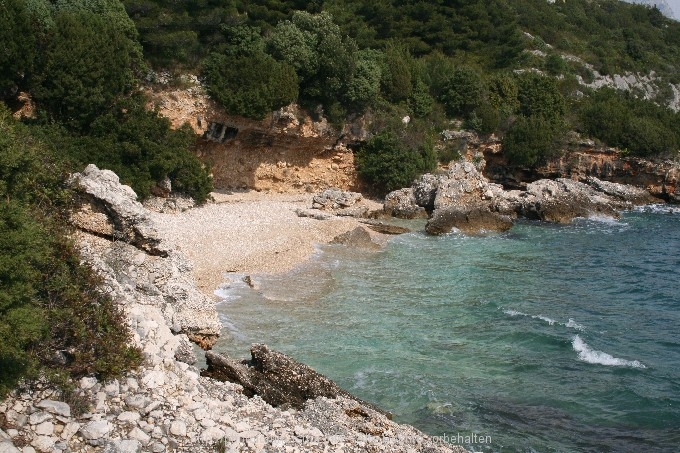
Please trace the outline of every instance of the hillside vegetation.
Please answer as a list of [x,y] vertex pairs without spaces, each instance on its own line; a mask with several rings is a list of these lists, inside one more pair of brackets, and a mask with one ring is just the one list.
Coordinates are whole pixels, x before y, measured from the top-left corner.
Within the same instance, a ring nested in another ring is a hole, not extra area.
[[[173,189],[204,202],[212,189],[208,170],[191,152],[197,137],[188,126],[175,130],[152,109],[138,88],[151,69],[200,73],[210,95],[230,113],[257,119],[294,101],[340,125],[350,116],[370,112],[374,137],[357,153],[358,171],[379,193],[396,188],[455,154],[449,149],[435,153],[434,137],[454,119],[483,135],[498,134],[511,164],[537,165],[561,150],[566,131],[572,129],[638,156],[675,157],[680,147],[680,115],[664,107],[674,94],[671,84],[680,84],[680,23],[667,19],[656,9],[609,0],[573,0],[551,3],[541,0],[457,0],[451,1],[339,0],[204,0],[185,2],[162,0],[8,0],[0,2],[0,97],[7,106],[0,107],[0,263],[0,393],[12,387],[21,376],[47,369],[60,376],[92,373],[109,376],[137,363],[138,353],[127,348],[119,314],[105,298],[92,289],[96,278],[80,265],[64,227],[71,193],[62,183],[66,175],[90,163],[116,171],[143,199],[159,184],[170,179]],[[650,93],[587,89],[581,84],[603,75],[630,73],[650,75],[657,87]],[[35,116],[20,123],[10,115],[23,91],[35,102]]]
[[[663,16],[657,9],[610,0],[574,0],[552,3],[541,0],[484,0],[441,2],[405,1],[229,1],[192,2],[190,6],[177,2],[125,0],[125,7],[137,26],[145,55],[152,65],[200,71],[211,95],[231,113],[261,119],[273,110],[295,100],[313,110],[322,104],[325,117],[339,124],[350,115],[370,111],[379,117],[411,117],[407,132],[395,130],[393,121],[378,121],[387,134],[420,137],[422,142],[411,147],[412,165],[423,170],[421,147],[452,118],[464,120],[464,126],[480,133],[502,135],[511,164],[538,165],[561,148],[565,132],[572,128],[612,146],[622,147],[633,155],[673,157],[680,146],[679,114],[663,109],[673,96],[672,84],[680,84],[680,24]],[[630,73],[650,76],[653,84],[651,96],[642,89],[632,92],[606,90],[596,95],[578,81],[589,83],[596,77]],[[379,169],[363,167],[376,160],[360,159],[360,171],[370,182]],[[373,181],[378,188],[386,188],[385,181]],[[395,156],[403,153],[392,145]]]

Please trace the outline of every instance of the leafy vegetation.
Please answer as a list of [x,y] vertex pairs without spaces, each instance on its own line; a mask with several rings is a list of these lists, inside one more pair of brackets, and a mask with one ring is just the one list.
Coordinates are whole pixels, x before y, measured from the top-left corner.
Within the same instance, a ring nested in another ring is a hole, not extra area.
[[72,195],[65,186],[66,168],[51,156],[40,142],[35,140],[28,130],[15,122],[6,108],[0,106],[0,338],[0,396],[12,389],[20,377],[35,376],[38,371],[75,377],[93,373],[105,378],[116,376],[141,362],[141,353],[128,345],[129,335],[123,323],[122,313],[112,300],[98,291],[98,281],[92,270],[80,264],[80,259],[67,236],[65,217]]
[[357,153],[356,158],[358,171],[378,194],[383,195],[390,191],[409,186],[417,176],[434,169],[437,159],[432,142],[429,138],[413,137],[404,127],[400,132],[396,127],[379,133],[371,138],[366,143]]

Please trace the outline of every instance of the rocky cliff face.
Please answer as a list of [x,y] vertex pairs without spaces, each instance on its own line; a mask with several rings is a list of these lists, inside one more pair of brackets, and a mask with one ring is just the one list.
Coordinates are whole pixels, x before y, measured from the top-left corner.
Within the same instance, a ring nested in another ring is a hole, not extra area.
[[305,111],[294,105],[283,108],[261,121],[226,115],[206,94],[195,80],[195,86],[189,89],[175,90],[166,89],[150,93],[154,104],[158,106],[161,114],[169,118],[176,128],[187,122],[201,138],[195,148],[197,155],[211,167],[215,189],[252,189],[260,191],[287,192],[317,192],[330,187],[335,187],[345,190],[359,190],[360,186],[354,164],[354,156],[349,147],[367,137],[363,118],[358,118],[340,131],[329,125],[322,115]]
[[105,278],[105,290],[126,310],[137,342],[143,349],[148,346],[142,339],[149,331],[148,323],[160,326],[167,326],[175,334],[184,334],[177,337],[171,334],[167,338],[167,344],[160,346],[170,349],[190,350],[187,344],[179,344],[188,338],[208,350],[216,340],[221,328],[213,301],[197,290],[190,272],[191,264],[174,246],[161,238],[149,217],[148,212],[136,199],[136,194],[129,187],[120,184],[117,176],[113,172],[90,165],[81,173],[73,175],[70,181],[80,192],[80,208],[73,213],[72,220],[78,230],[82,256]]
[[483,153],[487,163],[484,173],[487,178],[508,188],[523,189],[527,183],[543,179],[566,178],[585,181],[589,176],[612,182],[630,185],[645,189],[653,196],[660,200],[674,202],[680,201],[680,163],[670,160],[652,161],[634,157],[628,157],[611,148],[598,148],[586,142],[567,152],[564,156],[550,161],[544,166],[531,170],[525,168],[508,166],[505,157],[498,151],[489,148]]
[[415,181],[411,187],[387,195],[383,211],[391,215],[412,218],[411,214],[421,209],[431,213],[425,230],[430,234],[446,234],[454,229],[467,234],[474,234],[484,231],[505,231],[512,227],[513,218],[520,217],[556,223],[569,223],[576,217],[588,217],[598,215],[617,217],[620,210],[629,209],[636,205],[655,201],[648,191],[635,187],[601,180],[592,176],[585,178],[583,182],[567,178],[541,179],[524,185],[524,190],[505,190],[501,185],[490,182],[481,172],[485,167],[483,159],[473,163],[463,159],[450,163],[447,173],[438,175],[425,175]]

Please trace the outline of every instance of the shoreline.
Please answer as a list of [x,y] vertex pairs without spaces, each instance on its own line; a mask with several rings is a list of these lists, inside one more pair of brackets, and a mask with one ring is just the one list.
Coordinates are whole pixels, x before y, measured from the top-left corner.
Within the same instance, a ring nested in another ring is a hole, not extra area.
[[[362,225],[357,218],[335,216],[326,220],[320,220],[297,216],[296,209],[310,209],[314,194],[278,194],[249,191],[245,192],[213,192],[213,202],[178,213],[164,213],[152,212],[151,216],[160,234],[174,244],[193,264],[192,273],[200,290],[211,297],[215,297],[214,292],[228,280],[226,274],[279,274],[286,273],[309,261],[317,252],[319,244],[327,244],[337,236]],[[387,241],[386,235],[370,231],[371,237],[376,243],[383,244]],[[362,203],[373,209],[383,208],[380,203],[363,198]]]

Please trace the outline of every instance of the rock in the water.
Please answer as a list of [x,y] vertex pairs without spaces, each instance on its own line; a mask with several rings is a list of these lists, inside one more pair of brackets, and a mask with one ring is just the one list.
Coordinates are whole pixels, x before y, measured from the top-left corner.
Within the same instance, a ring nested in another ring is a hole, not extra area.
[[392,235],[396,235],[408,233],[412,231],[408,228],[394,225],[388,224],[381,222],[376,221],[374,222],[366,222],[367,226],[372,230],[382,234]]
[[424,207],[418,205],[414,196],[414,192],[412,188],[405,188],[391,192],[385,196],[383,208],[384,212],[394,217],[407,219],[422,218],[427,218],[427,213]]
[[523,217],[557,223],[570,223],[575,217],[589,217],[593,215],[602,215],[619,218],[618,210],[631,206],[626,203],[615,199],[581,182],[561,178],[556,180],[539,180],[527,185],[527,190],[517,199],[516,212]]
[[370,235],[366,229],[360,226],[359,226],[354,229],[336,236],[331,242],[331,244],[341,244],[352,247],[366,249],[376,249],[380,248],[379,245],[373,242]]
[[587,178],[585,182],[596,190],[625,202],[629,202],[636,205],[641,204],[646,204],[654,202],[658,200],[650,194],[647,190],[629,185],[605,181],[604,181],[592,176]]
[[257,395],[273,406],[277,407],[302,409],[307,400],[321,397],[334,398],[340,396],[352,399],[363,404],[369,404],[359,400],[341,388],[331,380],[305,365],[296,361],[282,353],[270,350],[265,344],[256,344],[251,347],[251,361],[238,362],[224,355],[217,354],[210,351],[206,352],[206,357],[208,368],[202,374],[219,380],[235,382],[243,386],[245,393],[249,396]]
[[437,235],[445,234],[450,232],[455,228],[463,233],[470,234],[477,234],[484,231],[507,231],[512,227],[513,223],[510,217],[493,212],[483,207],[471,208],[449,207],[436,210],[426,226],[426,230],[428,234]]

